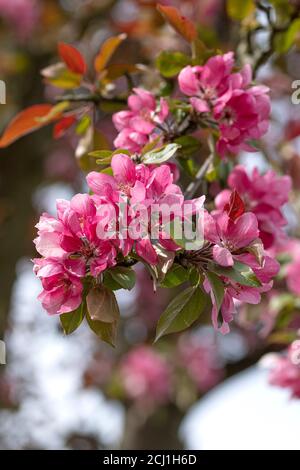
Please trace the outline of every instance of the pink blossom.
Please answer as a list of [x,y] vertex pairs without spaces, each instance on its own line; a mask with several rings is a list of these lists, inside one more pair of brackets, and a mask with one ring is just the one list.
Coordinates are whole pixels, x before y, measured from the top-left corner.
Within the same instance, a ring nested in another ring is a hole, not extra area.
[[299,240],[295,239],[291,239],[286,246],[284,251],[291,255],[292,259],[288,264],[286,268],[286,276],[288,289],[293,293],[300,296],[300,244]]
[[278,356],[275,360],[270,374],[269,379],[270,384],[289,389],[291,391],[292,397],[300,398],[300,341],[296,339],[291,345],[288,350],[288,354],[285,356]]
[[[212,219],[210,223],[205,223],[205,238],[215,243],[213,247],[213,258],[220,266],[232,266],[234,263],[234,252],[251,244],[258,236],[258,226],[256,216],[250,212],[243,214],[235,220],[231,219],[226,212],[224,212],[216,217],[216,219]],[[211,217],[207,212],[206,214],[207,219]]]
[[33,31],[35,27],[38,23],[40,14],[40,6],[38,0],[0,0],[0,16],[9,23],[13,27],[18,38],[22,41],[28,39]]
[[209,59],[204,66],[185,67],[180,73],[178,78],[180,90],[186,95],[190,97],[190,103],[197,112],[212,119],[218,125],[220,136],[216,148],[222,157],[229,153],[235,154],[242,150],[253,151],[251,140],[258,139],[268,131],[270,108],[270,100],[268,94],[268,88],[264,86],[251,86],[252,74],[250,66],[246,65],[239,73],[233,73],[234,59],[234,53],[230,52],[222,56],[218,55]]
[[224,334],[226,334],[230,331],[229,324],[233,319],[236,312],[236,306],[237,302],[240,303],[259,304],[261,300],[261,294],[269,291],[273,286],[272,281],[273,277],[279,272],[279,263],[272,258],[265,256],[261,265],[258,262],[254,256],[250,254],[245,254],[234,257],[245,265],[245,270],[248,265],[252,270],[256,277],[260,282],[260,286],[254,287],[243,285],[224,275],[222,279],[224,286],[224,297],[220,308],[221,320],[219,318],[219,314],[215,297],[209,281],[208,279],[205,280],[204,285],[205,290],[210,293],[212,301],[212,321],[214,328]]
[[48,258],[46,259],[40,258],[34,260],[34,271],[37,276],[42,282],[43,290],[39,295],[37,299],[41,301],[43,307],[50,315],[55,314],[60,314],[73,311],[75,309],[81,304],[83,287],[80,278],[68,269],[64,261],[56,258]]
[[[158,260],[157,254],[151,241],[150,212],[152,205],[156,204],[163,214],[163,208],[175,207],[174,215],[182,216],[184,204],[189,204],[193,211],[199,210],[203,203],[203,198],[189,201],[185,201],[181,189],[173,181],[174,177],[169,165],[162,165],[157,167],[140,164],[136,165],[128,155],[122,154],[117,154],[113,156],[111,164],[113,172],[113,176],[95,172],[91,172],[87,176],[88,185],[100,200],[108,201],[114,205],[117,215],[119,214],[117,202],[129,202],[126,214],[128,227],[137,229],[138,233],[135,237],[131,236],[131,232],[126,230],[123,236],[127,241],[125,250],[120,239],[120,250],[126,255],[133,247],[138,255],[150,264],[156,264]],[[165,233],[163,226],[158,225],[157,230],[160,243],[168,250],[175,251],[179,248]]]
[[210,112],[217,106],[224,101],[225,97],[229,90],[229,85],[228,81],[234,64],[234,56],[232,52],[230,52],[222,56],[221,55],[215,56],[209,59],[204,66],[187,66],[181,71],[178,77],[178,81],[180,89],[184,94],[191,97],[190,101],[195,110],[200,113],[205,113]]
[[279,265],[276,260],[264,254],[262,249],[260,248],[262,258],[260,264],[253,254],[249,253],[249,248],[254,241],[259,245],[259,241],[257,238],[259,233],[257,220],[255,215],[249,212],[244,212],[245,209],[242,201],[236,192],[233,192],[228,202],[224,206],[222,211],[216,212],[213,216],[205,212],[204,227],[205,239],[211,242],[212,246],[212,253],[214,261],[221,266],[227,267],[231,267],[237,262],[243,263],[245,267],[250,267],[261,285],[256,287],[243,285],[224,274],[222,277],[224,285],[224,296],[220,311],[222,318],[222,325],[219,324],[217,302],[208,277],[204,284],[205,290],[210,293],[213,305],[212,312],[212,318],[213,326],[224,334],[229,333],[229,324],[233,319],[235,311],[235,301],[243,302],[253,304],[258,304],[261,299],[261,293],[266,292],[272,288],[272,278],[279,272]]
[[[262,240],[266,249],[273,247],[278,248],[286,242],[286,236],[282,228],[286,225],[286,220],[282,213],[282,208],[284,204],[288,202],[289,194],[291,187],[291,180],[289,176],[277,176],[275,172],[271,170],[261,175],[255,167],[250,177],[243,166],[237,165],[228,177],[228,184],[231,189],[237,191],[242,195],[247,209],[254,213],[257,217],[259,230],[259,236]],[[229,190],[224,190],[216,197],[215,202],[217,209],[222,210],[229,200],[231,193]]]
[[169,113],[167,102],[162,98],[158,107],[154,95],[148,91],[138,88],[133,88],[134,94],[130,95],[128,99],[128,104],[129,110],[122,111],[118,112],[113,115],[113,122],[119,133],[114,142],[115,148],[125,148],[132,152],[139,152],[143,146],[157,136],[157,125],[163,123]]
[[108,240],[102,240],[97,237],[96,228],[101,221],[98,220],[96,212],[96,205],[92,197],[86,194],[78,194],[69,201],[63,200],[57,200],[57,219],[47,214],[42,215],[37,225],[38,231],[38,236],[34,241],[38,252],[45,257],[63,257],[67,266],[70,271],[79,276],[84,276],[88,271],[91,275],[96,277],[107,268],[115,264],[116,253],[116,249],[112,243]]
[[260,139],[267,131],[269,126],[270,106],[270,100],[267,94],[268,88],[261,86],[257,86],[244,90],[234,90],[230,99],[226,101],[226,105],[219,111],[215,111],[215,117],[219,123],[220,137],[217,143],[217,149],[222,157],[227,153],[237,154],[239,151],[244,150],[252,152],[257,150],[251,144],[251,140]]
[[196,383],[198,390],[203,393],[215,386],[223,378],[224,372],[217,354],[215,345],[208,341],[198,341],[196,337],[194,338],[190,335],[182,338],[179,344],[179,350],[180,360],[183,366],[186,370],[192,381]]
[[129,352],[124,358],[121,365],[121,375],[123,384],[126,392],[131,399],[146,403],[164,403],[169,399],[171,390],[171,371],[167,363],[162,356],[157,353],[151,348],[147,346],[139,346]]

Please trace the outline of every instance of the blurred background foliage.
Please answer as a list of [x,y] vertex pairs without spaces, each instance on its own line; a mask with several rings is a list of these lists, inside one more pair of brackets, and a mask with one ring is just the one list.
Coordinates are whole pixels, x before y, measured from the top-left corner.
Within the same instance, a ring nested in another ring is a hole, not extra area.
[[[270,307],[269,299],[242,312],[229,337],[220,337],[205,325],[205,317],[191,332],[161,340],[156,346],[152,345],[154,326],[162,309],[173,295],[172,291],[161,289],[154,295],[148,273],[139,268],[137,285],[131,293],[117,292],[125,320],[116,350],[112,350],[83,329],[65,338],[57,321],[47,317],[35,300],[39,287],[31,272],[30,259],[35,256],[32,240],[35,235],[34,226],[41,211],[52,211],[56,197],[67,197],[85,188],[83,171],[91,168],[91,162],[83,155],[76,159],[73,154],[78,141],[69,135],[54,141],[50,128],[46,127],[0,151],[0,258],[1,272],[0,295],[0,337],[7,342],[7,366],[1,366],[0,374],[0,448],[7,448],[133,448],[178,448],[185,444],[179,440],[178,429],[185,415],[194,403],[219,382],[255,363],[271,347],[281,349],[299,322],[299,302],[286,292],[284,280],[278,282],[279,295]],[[52,101],[55,90],[41,79],[40,70],[57,61],[57,42],[62,41],[76,45],[90,64],[103,42],[112,35],[127,33],[127,40],[123,41],[113,58],[112,63],[145,64],[129,79],[162,94],[162,87],[171,87],[175,56],[168,57],[167,51],[186,52],[187,44],[166,24],[156,8],[156,1],[146,0],[0,0],[0,79],[6,82],[6,105],[0,105],[0,125],[1,131],[17,112],[33,104]],[[291,83],[300,76],[299,53],[300,37],[299,0],[276,0],[260,3],[260,14],[254,17],[255,3],[251,0],[196,0],[160,1],[176,7],[197,24],[198,35],[209,48],[225,51],[236,50],[240,62],[250,62],[258,72],[260,80],[271,87],[274,111],[272,127],[256,159],[263,168],[270,164],[291,175],[294,183],[293,210],[289,208],[289,220],[294,236],[298,235],[299,152],[300,116],[296,106],[290,105]],[[101,111],[97,124],[99,147],[111,147],[115,134],[111,121],[111,112],[115,110],[116,102]],[[274,27],[272,16],[275,10],[280,26]],[[150,67],[155,62],[164,78]],[[126,86],[126,79],[117,83],[121,90]],[[200,150],[198,160],[203,158]]]

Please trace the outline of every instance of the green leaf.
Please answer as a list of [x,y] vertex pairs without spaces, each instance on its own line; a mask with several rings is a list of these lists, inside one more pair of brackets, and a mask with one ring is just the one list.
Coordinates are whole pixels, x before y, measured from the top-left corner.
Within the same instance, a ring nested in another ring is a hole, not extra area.
[[227,12],[230,17],[235,20],[240,21],[241,21],[252,13],[255,9],[255,7],[254,0],[227,0]]
[[88,115],[84,115],[80,120],[77,125],[76,128],[76,134],[79,135],[83,135],[87,131],[91,124],[91,119]]
[[188,274],[190,282],[193,286],[198,286],[201,280],[201,276],[199,270],[194,266],[193,265],[190,269]]
[[200,249],[203,245],[203,238],[201,235],[200,231],[195,229],[195,225],[193,220],[186,220],[183,222],[180,218],[176,217],[164,226],[164,230],[173,241],[179,246],[184,249],[189,250],[194,249],[192,250]]
[[280,313],[284,310],[290,312],[294,311],[295,307],[295,298],[292,294],[288,293],[284,293],[280,295],[277,295],[271,298],[269,306],[270,306],[270,310],[278,315]]
[[[158,137],[148,142],[141,150],[141,154],[142,156],[148,153],[157,147],[157,145],[159,142],[161,138],[159,135]],[[120,153],[122,153],[121,151]]]
[[184,159],[184,157],[188,157],[193,155],[200,150],[201,146],[201,142],[193,136],[186,135],[184,136],[178,137],[175,141],[179,146],[180,144],[180,149],[179,153]]
[[192,54],[193,62],[192,60],[193,65],[200,65],[207,61],[213,54],[214,56],[214,52],[213,50],[209,50],[204,42],[198,37],[193,40],[193,41],[191,45],[192,49]]
[[65,313],[60,315],[60,320],[64,333],[64,334],[68,335],[72,333],[79,327],[82,322],[85,315],[85,302],[81,302],[83,303],[75,310],[74,311]]
[[110,150],[94,150],[96,151],[89,152],[89,156],[99,159],[97,161],[98,164],[98,162],[102,164],[109,162],[110,163],[111,161],[113,152]]
[[[98,170],[98,164],[94,157],[90,156],[90,152],[91,154],[95,148],[99,148],[107,150],[109,148],[109,144],[104,134],[90,126],[85,133],[79,140],[78,145],[76,149],[75,154],[79,161],[79,164],[82,170],[87,171]],[[110,161],[105,162],[105,160],[100,162],[102,165],[109,164]]]
[[131,156],[131,154],[129,150],[127,149],[119,148],[115,150],[112,153],[112,155],[123,154],[130,156]]
[[198,169],[196,166],[193,158],[189,158],[177,157],[177,160],[184,171],[184,172],[192,178],[193,178],[196,176]]
[[117,331],[117,322],[109,323],[104,322],[95,320],[92,320],[88,314],[86,316],[88,324],[90,328],[100,339],[114,347],[115,347],[116,343]]
[[172,143],[173,144],[168,144],[164,146],[149,152],[143,155],[142,162],[145,164],[159,164],[164,162],[168,160],[175,155],[175,154],[180,147],[178,144]]
[[106,113],[114,113],[122,110],[125,109],[126,105],[125,99],[123,104],[120,100],[116,100],[110,99],[112,100],[106,99],[105,100],[101,100],[99,105],[101,110]]
[[121,285],[112,278],[111,274],[107,271],[104,273],[103,280],[103,284],[109,289],[114,291],[115,290],[119,290],[123,288],[122,285]]
[[101,169],[101,173],[107,174],[112,176],[113,175],[113,171],[111,167],[107,167],[109,168],[106,168],[102,170]]
[[225,276],[242,285],[252,287],[260,287],[261,283],[255,275],[250,267],[242,263],[235,261],[234,267],[228,267],[228,268],[220,266],[215,265],[211,263],[208,267],[208,269],[219,275]]
[[178,332],[187,328],[197,320],[204,309],[206,303],[207,297],[200,288],[189,287],[174,298],[163,313],[158,322],[155,341],[156,341],[166,334]]
[[217,307],[217,311],[219,311],[223,302],[224,296],[224,285],[222,281],[215,273],[211,272],[207,272],[206,275],[208,279],[212,289],[214,296],[215,302]]
[[156,66],[163,77],[170,78],[176,76],[183,68],[191,63],[190,58],[181,52],[162,51],[156,59]]
[[290,26],[287,31],[277,34],[275,38],[275,46],[276,52],[281,53],[281,54],[285,53],[294,45],[298,42],[297,39],[299,40],[300,26],[300,19],[295,19]]
[[107,272],[109,272],[114,281],[118,283],[120,285],[125,289],[130,290],[134,287],[136,281],[136,277],[135,273],[133,269],[128,267],[123,267],[120,266],[112,268]]
[[218,179],[218,174],[216,166],[212,163],[213,164],[210,164],[205,174],[205,178],[210,184]]
[[182,266],[178,264],[174,264],[171,268],[167,273],[164,279],[160,284],[161,287],[170,288],[178,286],[188,280],[188,273],[186,269]]
[[294,330],[287,330],[283,331],[278,331],[271,334],[267,339],[269,344],[279,344],[288,345],[298,338],[297,332]]

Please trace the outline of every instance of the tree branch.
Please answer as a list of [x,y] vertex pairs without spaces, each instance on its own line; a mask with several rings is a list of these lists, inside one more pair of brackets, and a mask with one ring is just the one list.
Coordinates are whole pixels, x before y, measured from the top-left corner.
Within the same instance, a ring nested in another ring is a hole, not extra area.
[[208,169],[210,165],[213,161],[214,156],[212,152],[207,159],[204,162],[198,171],[195,177],[195,180],[191,182],[184,193],[185,199],[189,199],[193,197],[197,191],[201,184],[202,180]]

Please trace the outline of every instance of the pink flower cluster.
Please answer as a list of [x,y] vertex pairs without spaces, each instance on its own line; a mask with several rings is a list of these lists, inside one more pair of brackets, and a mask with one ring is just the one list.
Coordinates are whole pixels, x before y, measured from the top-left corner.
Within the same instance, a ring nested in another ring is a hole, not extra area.
[[[140,164],[136,165],[130,157],[124,154],[118,154],[113,157],[111,164],[113,172],[113,176],[102,173],[92,172],[87,176],[88,185],[96,195],[99,207],[103,203],[112,205],[119,221],[121,217],[119,213],[120,203],[126,203],[126,214],[122,214],[126,219],[126,225],[134,229],[134,234],[127,230],[125,232],[119,231],[116,235],[119,239],[120,248],[125,256],[134,248],[138,255],[150,264],[158,263],[158,257],[150,237],[154,226],[150,227],[151,217],[150,210],[155,206],[162,209],[172,207],[177,208],[178,212],[173,214],[180,216],[184,213],[184,206],[189,207],[192,213],[201,209],[204,201],[203,197],[192,200],[185,200],[180,187],[173,183],[174,177],[170,165],[162,165],[157,167]],[[161,245],[168,250],[175,251],[179,248],[169,237],[163,226],[157,225],[157,237]]]
[[[113,176],[102,173],[92,172],[87,175],[87,183],[95,195],[77,194],[71,201],[57,200],[57,218],[47,214],[42,215],[38,224],[38,236],[35,240],[36,249],[44,258],[35,260],[34,271],[41,280],[44,289],[39,297],[44,307],[50,314],[69,312],[81,304],[81,279],[88,275],[96,278],[105,270],[115,265],[117,254],[127,256],[132,250],[149,264],[157,264],[158,257],[151,239],[150,226],[141,224],[141,209],[145,210],[147,214],[152,204],[169,207],[175,204],[179,209],[189,202],[196,211],[203,203],[203,197],[193,201],[185,201],[180,189],[173,181],[173,175],[170,166],[150,167],[143,164],[136,165],[128,155],[118,154],[113,156],[111,164],[113,172]],[[159,243],[168,250],[175,251],[179,248],[158,226]],[[124,230],[119,227],[124,217]],[[133,235],[127,227],[135,228]],[[124,213],[121,212],[124,203]]]
[[165,403],[170,398],[171,388],[171,369],[165,359],[151,348],[147,346],[139,346],[129,352],[124,358],[121,365],[121,376],[124,387],[128,397],[144,404]]
[[[220,330],[224,334],[229,333],[229,324],[232,320],[235,312],[235,301],[243,302],[253,304],[258,304],[261,299],[261,293],[269,291],[272,287],[272,278],[279,272],[279,265],[276,260],[268,256],[263,252],[261,243],[258,238],[259,234],[257,218],[252,212],[245,212],[244,205],[237,192],[233,192],[228,202],[224,207],[222,211],[217,211],[213,214],[205,213],[204,224],[204,231],[205,239],[212,243],[212,247],[213,259],[217,264],[226,268],[232,267],[236,261],[245,265],[245,271],[249,266],[260,283],[260,286],[256,287],[243,285],[233,278],[222,276],[225,287],[224,299],[221,307],[222,325],[219,325],[217,301],[208,277],[206,280],[204,286],[207,291],[211,295],[213,307],[212,312],[212,321],[215,328]],[[259,252],[257,257],[251,253],[251,247],[255,243]]]
[[254,151],[250,142],[254,139],[258,139],[268,131],[270,108],[270,100],[268,94],[268,88],[264,86],[251,86],[252,76],[251,68],[248,64],[239,72],[233,73],[234,61],[234,53],[229,53],[212,57],[202,66],[187,66],[180,73],[178,79],[181,92],[190,97],[190,102],[195,111],[214,120],[218,125],[220,136],[216,148],[222,157],[227,153],[236,154],[241,150]]
[[82,286],[81,279],[87,274],[96,277],[103,271],[116,263],[116,247],[108,240],[100,240],[97,236],[97,226],[102,223],[97,214],[97,208],[94,199],[86,194],[76,194],[71,201],[57,200],[57,218],[45,213],[41,217],[37,225],[38,231],[38,237],[34,240],[37,250],[44,258],[34,260],[34,272],[42,282],[43,290],[38,297],[46,311],[50,314],[59,314],[71,311],[77,308],[81,304]]
[[[282,207],[288,202],[289,194],[292,185],[290,176],[277,176],[275,172],[270,170],[264,174],[260,174],[257,168],[254,169],[250,177],[243,166],[237,165],[228,177],[228,185],[231,190],[235,190],[242,196],[248,210],[252,212],[256,216],[258,221],[259,235],[266,249],[272,248],[277,249],[283,246],[287,242],[287,237],[283,229],[287,222],[282,212]],[[228,202],[232,193],[230,190],[224,190],[216,197],[215,202],[217,209],[222,211],[224,207]]]
[[275,360],[270,374],[269,379],[270,384],[289,389],[291,391],[292,397],[300,398],[300,340],[295,340],[291,345],[286,356],[278,356]]
[[120,148],[127,149],[132,152],[139,152],[143,146],[155,138],[159,136],[156,126],[164,122],[169,113],[168,103],[162,98],[158,107],[153,94],[140,88],[133,88],[134,93],[128,97],[128,104],[129,110],[122,111],[118,112],[113,115],[113,122],[119,133],[114,142],[115,148]]

